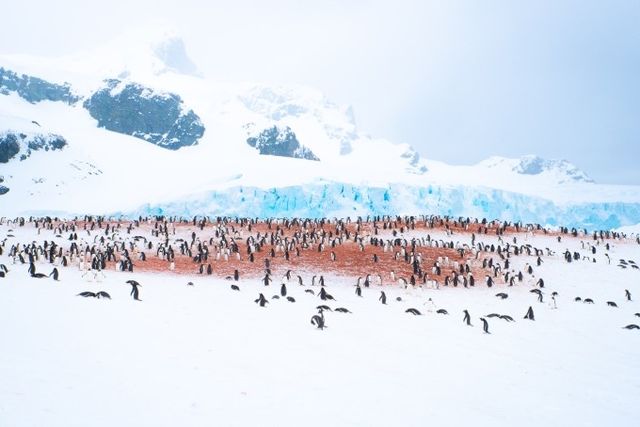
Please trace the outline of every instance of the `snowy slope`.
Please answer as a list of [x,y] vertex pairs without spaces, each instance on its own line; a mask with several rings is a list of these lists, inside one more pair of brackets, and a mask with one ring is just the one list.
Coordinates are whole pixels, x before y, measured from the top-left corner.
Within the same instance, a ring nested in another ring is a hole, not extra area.
[[[557,310],[536,301],[528,283],[509,288],[498,287],[452,288],[404,290],[394,286],[363,288],[363,298],[354,296],[353,283],[327,276],[327,288],[339,302],[329,305],[349,307],[353,314],[327,313],[327,330],[315,330],[308,322],[320,300],[297,285],[288,286],[297,303],[273,299],[266,309],[253,303],[259,292],[277,293],[277,285],[266,288],[256,281],[240,280],[240,292],[229,291],[229,282],[209,277],[106,271],[102,282],[87,281],[76,267],[61,268],[60,282],[28,278],[27,265],[11,264],[5,253],[0,262],[8,265],[11,273],[0,281],[0,342],[0,424],[15,427],[56,427],[133,425],[156,426],[250,426],[389,426],[462,425],[485,426],[520,425],[635,426],[640,412],[638,407],[640,331],[621,329],[627,323],[638,323],[637,271],[609,266],[600,252],[598,263],[584,261],[567,264],[558,256],[548,257],[536,271],[546,279],[546,300],[552,291],[559,292]],[[558,252],[580,250],[580,239],[520,236],[521,241]],[[57,240],[52,231],[17,228],[7,244],[35,240]],[[616,241],[611,250],[611,258],[638,259],[638,245]],[[510,314],[516,322],[489,319],[491,335],[483,334],[478,317],[494,312]],[[125,281],[133,278],[142,284],[141,302],[132,301]],[[74,295],[87,290],[109,292],[113,300],[84,299]],[[447,317],[426,311],[427,298],[450,313]],[[513,268],[520,269],[536,258],[514,258]],[[521,319],[530,304],[537,314],[534,322]],[[462,324],[462,309],[470,310],[473,328]],[[425,315],[414,317],[403,312],[408,307],[418,307]],[[594,305],[573,302],[575,295],[595,299]],[[388,306],[377,302],[380,289],[387,291]],[[623,301],[623,289],[629,288],[635,298],[632,302]],[[483,244],[498,244],[496,236],[482,236]],[[38,271],[49,272],[51,266],[43,261],[36,264]],[[499,300],[494,293],[508,291],[509,299]],[[619,308],[606,307],[606,300],[618,301]],[[6,237],[7,225],[0,227],[0,237]],[[433,237],[450,239],[442,233]]]
[[[333,103],[315,89],[299,86],[282,86],[259,83],[233,83],[213,81],[199,75],[181,39],[173,32],[143,30],[125,35],[96,50],[58,58],[36,58],[25,56],[0,56],[0,66],[12,71],[35,76],[62,87],[66,81],[79,101],[70,103],[48,101],[30,102],[15,91],[0,90],[0,132],[8,130],[16,120],[39,122],[42,131],[63,136],[69,145],[58,152],[36,153],[26,161],[0,164],[0,173],[10,191],[0,199],[3,214],[38,212],[95,213],[138,213],[150,210],[189,214],[199,205],[202,214],[241,214],[300,215],[390,213],[422,211],[588,226],[602,228],[640,223],[640,187],[599,185],[572,164],[563,160],[544,160],[531,155],[518,159],[492,158],[471,166],[455,166],[421,158],[410,146],[373,138],[358,130],[352,108]],[[169,151],[133,136],[99,128],[97,122],[83,106],[83,102],[105,85],[105,78],[143,86],[142,93],[156,93],[179,96],[185,110],[193,110],[206,130],[194,145]],[[275,126],[291,130],[298,142],[321,161],[262,155],[247,143],[247,139]],[[240,188],[258,194],[251,202],[263,200],[262,192],[285,198],[272,206],[241,204]],[[345,184],[349,190],[347,196],[339,190]],[[370,194],[383,194],[382,198],[366,196]],[[314,204],[320,194],[322,205]]]

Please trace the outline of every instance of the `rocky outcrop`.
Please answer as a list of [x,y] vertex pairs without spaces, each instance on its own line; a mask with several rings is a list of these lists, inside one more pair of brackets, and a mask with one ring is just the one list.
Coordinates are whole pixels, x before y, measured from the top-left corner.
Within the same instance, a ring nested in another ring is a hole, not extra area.
[[70,85],[66,83],[62,85],[51,83],[45,80],[35,77],[26,75],[20,75],[4,68],[0,67],[0,94],[6,95],[12,92],[16,93],[21,97],[31,103],[35,103],[47,100],[51,101],[64,102],[68,104],[74,104],[80,99],[72,93]]
[[519,162],[513,169],[516,173],[527,175],[538,175],[546,172],[555,173],[566,178],[566,181],[584,182],[591,183],[595,182],[588,175],[571,163],[565,160],[549,159],[544,159],[537,156],[531,155],[521,157]]
[[6,163],[13,158],[19,156],[19,160],[24,160],[32,155],[32,151],[53,151],[63,149],[67,144],[66,140],[61,136],[53,134],[38,134],[7,131],[0,134],[0,163]]
[[248,138],[247,143],[258,150],[260,154],[304,159],[317,161],[320,160],[311,150],[301,145],[297,139],[295,134],[289,127],[281,128],[277,126],[273,126],[262,131],[257,136]]
[[91,96],[83,104],[93,118],[97,120],[99,126],[115,132],[133,136],[147,141],[167,149],[176,150],[182,147],[196,145],[204,133],[205,129],[199,117],[191,110],[186,110],[181,99],[178,95],[169,93],[160,93],[139,84],[126,82],[116,79],[106,80],[106,85]]

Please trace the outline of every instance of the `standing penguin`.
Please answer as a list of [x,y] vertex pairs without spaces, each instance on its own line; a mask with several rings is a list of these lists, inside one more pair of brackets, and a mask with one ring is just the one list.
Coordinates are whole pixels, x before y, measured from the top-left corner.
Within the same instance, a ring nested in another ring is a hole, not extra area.
[[57,268],[55,266],[52,272],[51,272],[49,276],[52,277],[53,277],[54,280],[57,281],[59,280],[59,273]]
[[632,301],[631,296],[631,294],[629,290],[625,289],[625,295],[627,299],[627,301]]
[[384,291],[381,291],[381,294],[379,298],[379,302],[380,300],[382,304],[386,305],[386,295]]
[[285,283],[282,283],[281,286],[280,292],[282,297],[286,297],[287,293],[287,291]]
[[316,315],[312,316],[311,320],[311,324],[315,326],[319,329],[323,330],[325,326],[325,321],[322,308],[318,308],[318,311],[319,315]]
[[362,291],[360,286],[359,283],[356,287],[356,288],[355,292],[358,297],[362,297]]
[[133,280],[130,280],[126,282],[126,283],[131,285],[132,287],[130,295],[132,295],[134,300],[141,301],[139,298],[139,292],[138,287],[142,287],[141,286],[137,281]]
[[557,306],[556,297],[558,294],[559,293],[555,292],[556,291],[552,292],[552,298],[551,296],[552,302],[552,307],[553,309],[557,309]]
[[236,268],[234,271],[234,276],[233,274],[234,281],[238,281],[239,279],[239,272]]
[[463,310],[464,314],[463,322],[467,324],[469,326],[473,326],[470,322],[470,316],[468,310],[464,309],[466,310]]
[[482,317],[480,319],[483,323],[483,329],[484,333],[489,334],[490,334],[489,330],[488,329],[488,323],[486,319]]
[[530,306],[526,313],[524,317],[524,319],[535,320],[534,313],[532,307]]
[[258,299],[254,300],[254,302],[259,304],[261,308],[262,307],[266,307],[265,306],[268,302],[268,301],[264,296],[262,293],[260,293]]
[[270,274],[266,273],[262,280],[264,284],[264,286],[269,286],[269,285],[272,280],[269,275]]

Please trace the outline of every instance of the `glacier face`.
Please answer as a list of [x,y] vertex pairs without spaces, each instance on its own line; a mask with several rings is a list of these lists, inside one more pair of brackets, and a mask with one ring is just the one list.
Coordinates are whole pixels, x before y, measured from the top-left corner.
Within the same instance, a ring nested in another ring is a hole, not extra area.
[[404,214],[414,215],[433,214],[507,220],[547,225],[594,229],[611,229],[640,222],[640,203],[579,203],[562,206],[542,198],[494,189],[442,185],[410,186],[402,184],[391,184],[385,187],[358,186],[333,182],[268,189],[252,187],[237,187],[195,194],[176,201],[154,204],[146,204],[132,211],[113,213],[133,217],[144,215],[175,215],[186,216],[205,215],[216,216],[221,215],[251,217],[309,217],[313,218],[339,216],[393,215]]

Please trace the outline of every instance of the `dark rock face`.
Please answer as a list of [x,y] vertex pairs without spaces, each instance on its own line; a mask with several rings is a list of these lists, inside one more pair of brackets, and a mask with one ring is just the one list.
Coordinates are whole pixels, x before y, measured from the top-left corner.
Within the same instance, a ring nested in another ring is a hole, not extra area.
[[124,83],[117,79],[106,80],[106,86],[94,93],[83,105],[98,122],[99,126],[112,131],[140,138],[167,149],[176,150],[182,147],[195,145],[204,133],[205,129],[197,115],[192,110],[184,111],[180,96],[174,94],[156,93],[151,89],[135,83]]
[[297,139],[295,133],[288,126],[284,129],[274,126],[264,130],[258,136],[248,138],[247,143],[251,146],[259,150],[260,154],[265,155],[271,155],[304,159],[318,161],[320,160],[311,150],[301,145]]
[[26,75],[19,75],[7,69],[0,67],[0,94],[8,94],[11,92],[15,92],[24,99],[31,103],[35,103],[46,100],[64,102],[68,104],[73,104],[79,100],[79,97],[75,96],[71,91],[70,85],[66,84],[62,85],[51,83],[39,78]]
[[41,150],[48,151],[62,150],[67,144],[66,140],[61,136],[53,134],[37,134],[27,135],[23,133],[9,132],[0,135],[0,163],[6,163],[20,153],[20,160],[24,160],[30,156],[32,152]]
[[17,154],[18,154],[20,150],[20,145],[17,136],[14,134],[8,134],[0,138],[0,163],[6,163]]

